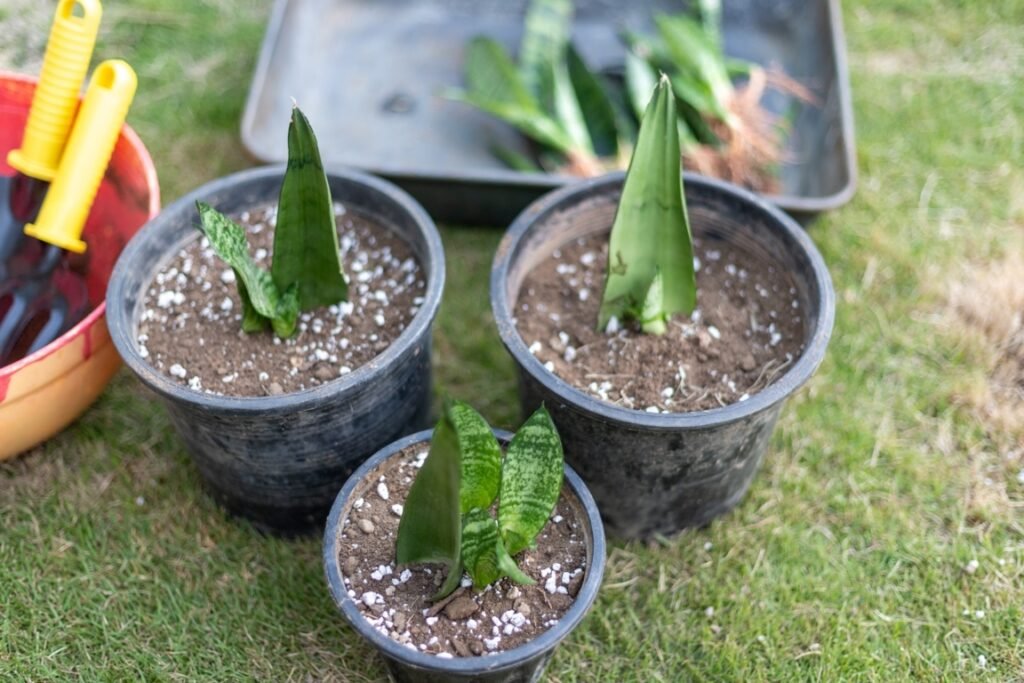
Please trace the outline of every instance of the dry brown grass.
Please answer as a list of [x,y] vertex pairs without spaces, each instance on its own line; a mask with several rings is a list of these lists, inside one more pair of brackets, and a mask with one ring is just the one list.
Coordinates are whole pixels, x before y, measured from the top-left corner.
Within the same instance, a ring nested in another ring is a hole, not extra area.
[[966,343],[986,356],[988,372],[986,381],[973,386],[964,397],[992,431],[1024,444],[1024,253],[1015,252],[994,263],[976,264],[968,269],[963,278],[951,287],[948,298],[952,324],[958,327]]

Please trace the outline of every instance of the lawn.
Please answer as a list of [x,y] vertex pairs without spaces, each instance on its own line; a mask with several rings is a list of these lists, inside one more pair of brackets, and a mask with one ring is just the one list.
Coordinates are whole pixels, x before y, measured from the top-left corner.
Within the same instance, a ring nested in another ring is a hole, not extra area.
[[[833,275],[839,304],[828,360],[784,412],[763,469],[740,507],[704,529],[655,545],[613,543],[601,597],[592,613],[555,655],[547,681],[1022,680],[1024,669],[1024,356],[980,320],[1008,320],[1024,311],[1024,59],[1023,0],[862,0],[844,2],[857,127],[860,186],[853,202],[810,227]],[[68,431],[0,469],[0,680],[380,680],[383,668],[334,610],[322,575],[319,538],[291,541],[264,537],[222,512],[209,498],[159,405],[123,370],[97,404]],[[239,143],[239,119],[271,2],[266,0],[138,0],[108,3],[98,56],[124,56],[139,72],[141,88],[130,118],[158,165],[165,203],[206,180],[249,165]],[[484,291],[498,230],[444,226],[449,282],[434,338],[437,388],[472,401],[497,425],[514,428],[519,420],[512,365],[498,342]],[[46,24],[52,2],[13,0],[0,14],[4,34]],[[0,66],[31,67],[38,41],[15,39],[0,50]]]

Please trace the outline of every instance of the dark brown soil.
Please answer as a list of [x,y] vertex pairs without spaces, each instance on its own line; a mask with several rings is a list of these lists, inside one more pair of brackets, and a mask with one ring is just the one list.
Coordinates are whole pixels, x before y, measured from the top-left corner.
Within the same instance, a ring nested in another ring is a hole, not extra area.
[[570,240],[525,277],[516,306],[516,325],[523,339],[549,371],[601,400],[628,408],[650,412],[687,412],[714,408],[745,400],[765,387],[798,357],[803,347],[804,326],[793,280],[785,273],[737,248],[729,252],[704,247],[699,239],[693,240],[699,266],[697,273],[698,306],[692,317],[676,316],[663,336],[642,335],[637,327],[611,322],[607,331],[596,330],[607,261],[607,232]]
[[384,634],[412,649],[445,657],[475,656],[509,650],[527,642],[557,623],[573,602],[584,578],[586,558],[585,536],[573,505],[567,502],[565,489],[549,522],[537,538],[536,548],[523,551],[515,558],[520,568],[538,582],[524,587],[505,578],[477,592],[466,575],[461,586],[452,596],[434,605],[428,601],[445,578],[443,565],[419,564],[399,568],[395,562],[395,546],[402,504],[430,446],[426,443],[407,448],[384,463],[362,481],[342,526],[340,561],[348,593],[371,624]]
[[[321,385],[355,370],[385,350],[404,330],[420,307],[425,286],[422,272],[408,245],[390,230],[336,204],[342,258],[349,283],[349,302],[301,314],[298,333],[283,341],[270,331],[248,334],[241,331],[241,305],[231,268],[216,255],[205,238],[199,235],[175,256],[153,281],[143,302],[144,308],[137,341],[142,355],[170,378],[197,391],[230,396],[260,396],[294,392]],[[232,217],[248,230],[251,253],[258,264],[269,268],[277,206],[265,206]]]

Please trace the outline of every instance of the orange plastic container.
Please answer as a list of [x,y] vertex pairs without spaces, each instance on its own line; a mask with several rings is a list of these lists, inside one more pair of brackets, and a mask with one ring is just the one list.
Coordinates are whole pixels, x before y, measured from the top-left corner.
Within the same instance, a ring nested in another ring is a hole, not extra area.
[[[140,227],[160,211],[160,198],[156,171],[148,152],[134,132],[125,125],[117,142],[109,165],[84,228],[83,238],[88,244],[87,288],[92,309],[86,317],[62,336],[39,351],[17,362],[0,368],[0,461],[14,456],[56,434],[82,414],[97,398],[120,365],[120,359],[110,340],[105,320],[105,291],[112,268],[123,247]],[[13,170],[4,162],[7,152],[20,144],[35,84],[35,79],[0,72],[0,174],[13,175]]]

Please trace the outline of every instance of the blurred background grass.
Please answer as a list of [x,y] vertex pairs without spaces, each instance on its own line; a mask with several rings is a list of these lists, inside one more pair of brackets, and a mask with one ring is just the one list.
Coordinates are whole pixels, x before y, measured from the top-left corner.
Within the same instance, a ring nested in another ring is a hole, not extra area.
[[[1000,287],[1012,285],[1024,243],[1024,41],[1024,1],[860,0],[843,3],[855,101],[861,183],[855,201],[810,228],[832,271],[840,305],[828,361],[784,413],[763,471],[736,512],[664,545],[614,544],[599,605],[551,661],[550,681],[809,680],[1024,680],[1024,402],[1005,372],[1016,345],[971,325],[978,308],[996,318],[1013,316]],[[213,505],[159,406],[123,371],[95,407],[61,436],[0,468],[0,680],[380,680],[383,669],[335,612],[321,575],[319,539],[285,541],[262,537]],[[107,3],[97,58],[125,57],[140,73],[140,90],[130,118],[156,160],[165,203],[209,179],[249,165],[238,139],[239,121],[269,9],[268,0],[140,0]],[[497,426],[514,427],[518,422],[513,371],[493,329],[486,294],[488,268],[500,231],[445,226],[449,281],[434,340],[437,387],[475,403]],[[54,2],[6,0],[0,6],[0,66],[34,74]],[[1008,272],[981,296],[971,289],[984,273]],[[969,303],[958,309],[947,304],[952,287]]]

